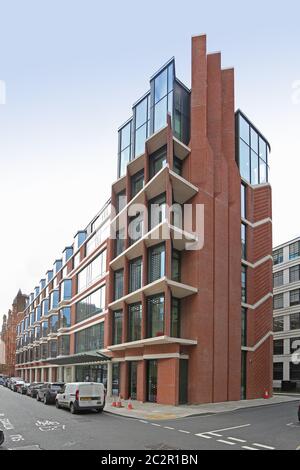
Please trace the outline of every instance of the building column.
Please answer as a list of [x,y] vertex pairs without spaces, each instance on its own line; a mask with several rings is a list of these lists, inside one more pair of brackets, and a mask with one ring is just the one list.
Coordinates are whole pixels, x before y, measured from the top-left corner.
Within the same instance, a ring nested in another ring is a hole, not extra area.
[[35,368],[34,371],[34,382],[35,382],[39,381],[36,379],[38,378],[37,375],[37,368]]
[[75,382],[76,378],[75,377],[76,373],[75,375],[75,366],[72,366],[71,369],[71,382]]
[[41,379],[40,379],[42,383],[44,380],[44,369],[42,366],[41,371]]
[[52,382],[52,376],[53,368],[51,367],[49,367],[48,372],[48,382]]
[[109,361],[107,364],[107,397],[111,397],[112,395],[112,361]]
[[33,370],[34,369],[30,368],[29,373],[29,382],[32,383],[33,381]]
[[63,367],[58,367],[58,369],[57,378],[58,382],[63,382]]

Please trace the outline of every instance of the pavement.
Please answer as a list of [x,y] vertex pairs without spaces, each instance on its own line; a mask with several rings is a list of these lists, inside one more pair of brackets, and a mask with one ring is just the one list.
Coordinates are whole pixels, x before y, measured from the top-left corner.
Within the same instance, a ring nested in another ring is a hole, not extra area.
[[[119,416],[141,419],[158,421],[163,420],[177,419],[194,416],[199,416],[230,412],[243,409],[280,404],[296,401],[300,401],[300,394],[289,395],[277,394],[269,399],[264,399],[248,400],[229,402],[198,405],[185,405],[177,406],[161,405],[150,403],[144,403],[136,401],[121,401],[122,407],[120,408],[112,406],[113,399],[109,399],[106,406],[106,412],[112,413]],[[127,408],[131,402],[132,409]]]
[[251,451],[296,450],[300,445],[300,424],[297,417],[298,402],[287,400],[276,403],[270,401],[262,406],[250,406],[233,410],[225,410],[215,413],[171,419],[158,420],[126,417],[104,411],[101,415],[93,412],[72,415],[68,410],[57,409],[52,405],[47,405],[25,396],[0,387],[0,428],[3,428],[5,435],[4,449],[13,451],[20,450],[87,450],[110,451],[110,455],[123,455],[113,451],[134,450],[172,451],[177,450],[226,450]]

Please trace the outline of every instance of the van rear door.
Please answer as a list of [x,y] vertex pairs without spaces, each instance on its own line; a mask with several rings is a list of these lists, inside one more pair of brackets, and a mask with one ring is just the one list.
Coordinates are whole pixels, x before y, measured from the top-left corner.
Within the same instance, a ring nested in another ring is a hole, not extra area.
[[82,407],[94,407],[92,406],[98,407],[103,405],[104,397],[104,389],[103,384],[93,383],[89,383],[85,384],[79,384],[79,406]]

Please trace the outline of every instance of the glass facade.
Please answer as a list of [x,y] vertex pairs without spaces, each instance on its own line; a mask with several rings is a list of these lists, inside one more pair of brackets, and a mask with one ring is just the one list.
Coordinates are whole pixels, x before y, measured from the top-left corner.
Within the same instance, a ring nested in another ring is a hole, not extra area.
[[83,299],[76,303],[76,323],[81,322],[98,314],[103,312],[105,308],[105,301],[106,287],[102,285],[102,287]]
[[64,335],[58,338],[58,355],[61,356],[65,356],[70,354],[70,336],[68,335]]
[[70,307],[67,307],[60,309],[59,316],[59,328],[69,328],[71,325],[71,311]]
[[268,182],[269,170],[268,164],[269,146],[268,142],[264,138],[254,127],[246,117],[240,111],[236,115],[236,123],[238,139],[238,148],[237,154],[241,177],[253,185],[263,184]]
[[75,352],[80,353],[99,350],[103,349],[104,345],[104,322],[101,323],[75,333]]
[[165,302],[164,295],[158,295],[147,299],[147,332],[148,338],[158,337],[164,335],[164,314]]
[[138,258],[130,262],[129,267],[129,293],[133,292],[141,288],[142,286],[142,258]]
[[142,303],[137,303],[139,304],[129,305],[128,310],[128,340],[129,342],[141,340],[142,317]]
[[176,298],[172,298],[171,317],[171,337],[175,338],[179,338],[180,336],[180,300]]
[[114,300],[118,300],[119,298],[123,297],[124,289],[124,269],[117,271],[114,274]]
[[164,243],[153,247],[149,249],[148,254],[148,282],[151,283],[155,281],[160,279],[165,276],[165,245]]
[[145,141],[153,134],[167,125],[167,115],[170,114],[171,118],[174,136],[187,145],[190,137],[190,91],[175,77],[175,61],[172,60],[156,74],[152,78],[150,82],[150,91],[133,106],[133,117],[119,129],[118,162],[118,178],[125,175],[128,162],[133,159],[144,153],[145,149]]
[[93,261],[78,274],[77,281],[77,289],[78,293],[83,291],[98,279],[104,276],[106,272],[106,249],[101,254],[96,257]]
[[121,344],[122,342],[122,334],[123,312],[121,311],[115,311],[117,312],[113,312],[113,343],[114,345]]

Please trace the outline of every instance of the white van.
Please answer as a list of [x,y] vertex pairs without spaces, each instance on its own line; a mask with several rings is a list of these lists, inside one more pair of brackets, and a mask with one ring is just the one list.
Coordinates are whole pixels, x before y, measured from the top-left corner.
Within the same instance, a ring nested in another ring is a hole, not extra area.
[[98,412],[102,412],[105,405],[105,389],[103,383],[83,382],[77,383],[69,383],[65,384],[62,392],[57,394],[55,403],[57,408],[66,408],[70,409],[71,413],[74,414],[81,411],[90,409],[94,409]]

